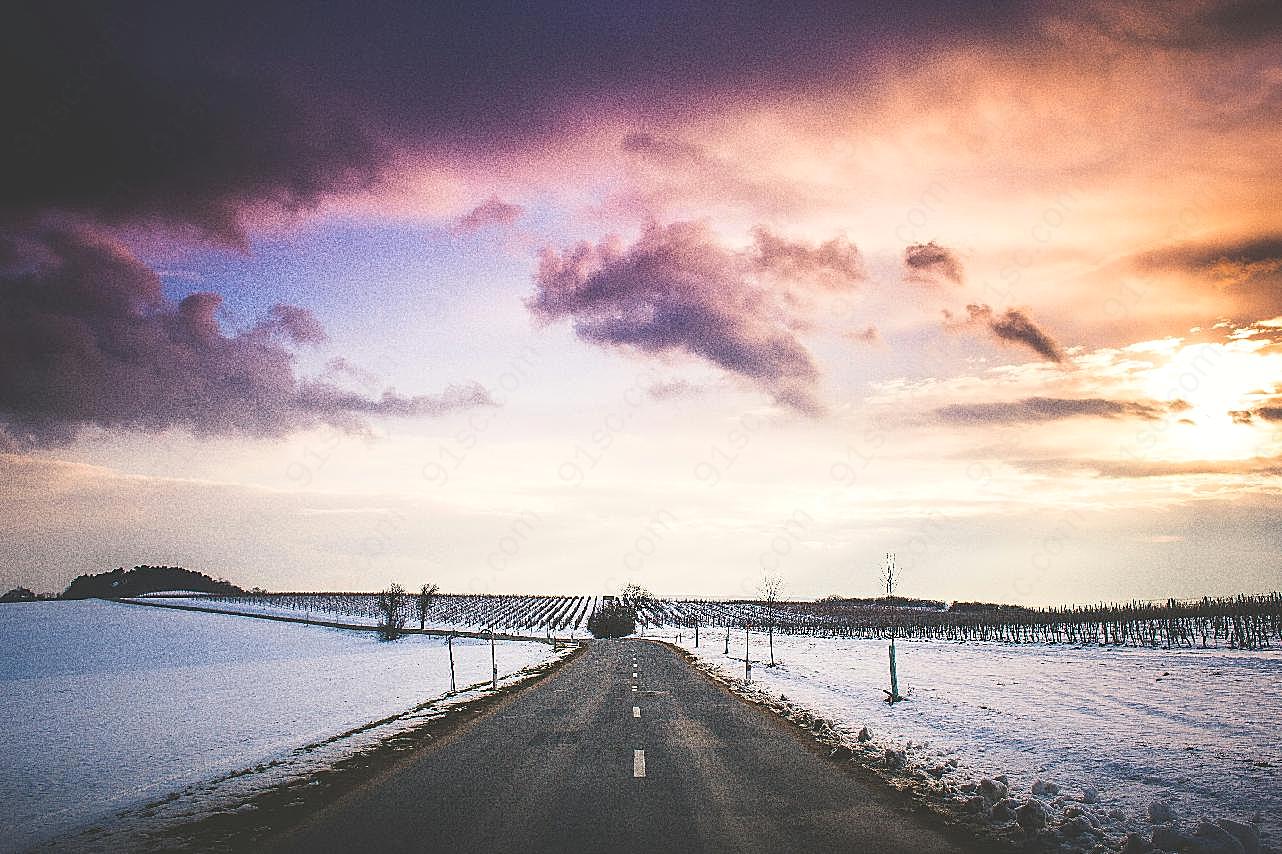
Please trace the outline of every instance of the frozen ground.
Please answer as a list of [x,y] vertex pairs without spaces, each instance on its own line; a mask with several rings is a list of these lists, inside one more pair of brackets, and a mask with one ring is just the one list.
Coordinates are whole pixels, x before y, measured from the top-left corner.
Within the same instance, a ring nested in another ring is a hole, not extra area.
[[[439,637],[407,636],[393,643],[381,643],[375,635],[268,621],[93,601],[16,604],[0,607],[0,728],[7,742],[0,763],[0,850],[21,850],[121,809],[272,758],[345,731],[408,710],[450,690],[447,650]],[[485,641],[456,639],[454,649],[459,688],[490,679],[490,648]],[[552,648],[542,643],[500,642],[497,647],[499,674],[509,674],[552,657]]]
[[[898,644],[900,691],[911,690],[911,700],[891,706],[882,701],[889,680],[886,642],[775,636],[776,668],[765,667],[765,636],[752,634],[753,683],[777,701],[784,694],[792,704],[836,723],[840,736],[853,745],[860,727],[869,727],[878,757],[888,748],[907,752],[904,778],[959,800],[971,795],[962,785],[1005,774],[1014,798],[1028,799],[1037,780],[1054,784],[1060,791],[1039,798],[1060,820],[1080,810],[1098,824],[1103,840],[1117,842],[1128,830],[1150,835],[1149,805],[1158,800],[1172,804],[1179,826],[1189,829],[1199,819],[1261,820],[1261,828],[1276,847],[1282,834],[1282,652],[1172,651],[918,642]],[[724,655],[724,633],[704,632],[699,650],[687,631],[679,643],[730,678],[743,678],[744,633],[731,634],[730,656]]]

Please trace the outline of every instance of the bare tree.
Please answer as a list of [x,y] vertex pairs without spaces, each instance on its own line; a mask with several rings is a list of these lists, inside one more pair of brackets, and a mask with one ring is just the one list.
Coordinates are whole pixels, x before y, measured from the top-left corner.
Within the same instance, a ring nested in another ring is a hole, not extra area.
[[619,598],[622,604],[631,609],[636,616],[636,621],[642,628],[643,635],[649,612],[656,600],[653,594],[646,588],[639,584],[629,582],[621,589]]
[[[886,594],[886,605],[889,610],[895,608],[893,599],[898,581],[897,574],[896,557],[894,553],[886,553],[883,560],[881,572],[881,578]],[[895,645],[896,627],[893,615],[889,622],[890,643],[889,648],[890,690],[886,692],[887,696],[887,702],[892,704],[905,698],[898,693],[896,651]]]
[[775,668],[776,664],[773,653],[773,630],[776,620],[773,605],[778,600],[783,589],[784,582],[782,576],[766,574],[763,578],[758,588],[762,600],[768,604],[770,613],[767,623],[769,643],[770,666]]
[[647,589],[641,585],[630,582],[624,586],[620,592],[620,598],[626,602],[637,603],[648,603],[654,600],[653,594]]
[[379,615],[379,625],[380,637],[384,640],[394,640],[400,637],[404,626],[405,618],[401,613],[406,596],[406,592],[400,584],[393,584],[376,596],[376,608]]
[[420,631],[425,628],[426,617],[433,599],[439,589],[438,585],[434,584],[423,584],[416,598],[416,604],[417,614],[420,621]]

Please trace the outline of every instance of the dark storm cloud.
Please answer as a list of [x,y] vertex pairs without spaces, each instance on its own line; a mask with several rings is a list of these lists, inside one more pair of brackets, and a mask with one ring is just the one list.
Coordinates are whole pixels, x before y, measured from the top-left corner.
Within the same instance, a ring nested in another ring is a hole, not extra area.
[[276,436],[322,423],[361,431],[363,415],[436,415],[454,408],[490,404],[485,391],[475,387],[451,389],[439,397],[403,397],[389,391],[374,399],[355,394],[323,381],[299,379],[288,344],[322,341],[324,332],[309,311],[279,304],[265,320],[243,333],[225,334],[216,316],[222,298],[216,293],[192,293],[176,304],[164,295],[158,275],[122,250],[80,230],[49,229],[0,240],[0,431],[9,433],[9,444],[46,445],[70,441],[85,426],[158,431],[178,426],[202,435]]
[[903,259],[907,278],[911,281],[927,284],[937,284],[942,279],[960,285],[963,278],[963,269],[960,260],[954,252],[931,241],[925,244],[916,244],[908,246],[905,250]]
[[8,7],[0,36],[0,77],[6,80],[0,102],[7,129],[0,142],[0,215],[15,219],[50,210],[72,211],[107,222],[138,221],[185,226],[229,242],[241,239],[240,212],[247,205],[267,203],[289,209],[307,208],[329,194],[370,186],[378,171],[379,146],[354,115],[310,108],[304,100],[286,90],[281,79],[244,65],[228,54],[220,60],[209,52],[222,26],[205,27],[208,22],[179,20],[180,10],[162,5],[113,10],[97,4],[18,4]]
[[[647,353],[687,352],[759,384],[780,403],[810,414],[822,409],[813,392],[819,375],[811,355],[794,333],[804,323],[792,310],[802,297],[788,298],[808,286],[826,288],[850,283],[861,274],[856,247],[841,239],[815,246],[791,241],[759,228],[754,245],[743,251],[724,248],[704,224],[685,222],[650,228],[629,248],[608,242],[595,246],[584,242],[568,252],[546,251],[535,279],[536,292],[526,303],[535,316],[548,321],[570,318],[579,338],[604,346],[624,346]],[[774,289],[761,282],[761,275],[786,278],[790,286]]]
[[1096,398],[1075,399],[1031,397],[1015,401],[948,405],[935,410],[936,417],[942,421],[961,424],[996,424],[1045,422],[1079,417],[1156,419],[1168,410],[1157,404]]
[[[146,221],[189,227],[226,240],[242,239],[240,214],[245,207],[264,203],[297,209],[377,182],[390,156],[418,152],[455,157],[512,155],[580,128],[596,116],[667,117],[713,98],[747,102],[791,92],[822,91],[824,84],[874,61],[882,44],[924,52],[937,43],[1009,33],[1026,22],[1019,3],[986,4],[982,12],[939,1],[896,5],[736,3],[690,4],[302,2],[150,3],[123,6],[90,2],[42,3],[21,1],[8,4],[0,37],[0,111],[7,129],[0,139],[0,215],[12,219],[56,209],[111,222]],[[654,150],[658,139],[637,135],[627,145]]]
[[1102,3],[1094,7],[1084,4],[1074,4],[1086,23],[1103,35],[1117,42],[1189,51],[1222,50],[1263,44],[1282,32],[1282,6],[1273,0],[1214,0],[1203,4],[1149,4],[1137,15],[1138,6]]
[[970,304],[966,307],[971,322],[983,324],[997,339],[1027,347],[1049,361],[1064,362],[1065,355],[1057,342],[1039,327],[1024,312],[1014,309],[1009,309],[1002,313],[996,313],[987,305]]
[[1256,416],[1267,421],[1282,421],[1282,405],[1269,406],[1261,407],[1253,412]]

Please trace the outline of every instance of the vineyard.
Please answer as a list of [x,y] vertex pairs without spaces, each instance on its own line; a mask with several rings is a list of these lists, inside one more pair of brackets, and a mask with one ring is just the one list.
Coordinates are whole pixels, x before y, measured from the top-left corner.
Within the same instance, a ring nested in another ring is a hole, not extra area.
[[[491,629],[509,631],[569,632],[584,629],[587,620],[599,601],[599,597],[577,596],[435,594],[430,601],[425,623],[428,628],[455,628],[463,630]],[[377,603],[377,593],[265,593],[228,596],[205,596],[200,601],[267,613],[291,613],[336,622],[376,623],[381,615]],[[415,597],[411,593],[401,603],[401,614],[407,626],[417,626],[419,622]]]
[[814,602],[749,602],[651,601],[638,604],[639,623],[648,626],[705,626],[772,629],[782,634],[859,638],[903,638],[946,641],[988,641],[1018,644],[1060,644],[1162,648],[1213,648],[1262,649],[1282,644],[1282,593],[1158,603],[1141,602],[1093,606],[1035,609],[1013,606],[958,602],[949,607],[887,606],[866,601],[838,600]]
[[[853,638],[901,638],[958,642],[985,641],[1017,644],[1059,644],[1161,648],[1214,648],[1261,649],[1282,645],[1282,593],[1226,598],[1037,609],[1005,605],[900,600],[732,601],[643,598],[623,600],[636,611],[638,630],[711,628],[770,629],[779,634]],[[602,603],[615,597],[526,595],[438,594],[432,598],[425,620],[427,628],[565,633],[585,631],[588,618]],[[377,593],[276,593],[202,597],[202,601],[253,611],[310,615],[313,619],[370,623],[378,621]],[[415,597],[411,594],[400,604],[407,627],[418,625]]]

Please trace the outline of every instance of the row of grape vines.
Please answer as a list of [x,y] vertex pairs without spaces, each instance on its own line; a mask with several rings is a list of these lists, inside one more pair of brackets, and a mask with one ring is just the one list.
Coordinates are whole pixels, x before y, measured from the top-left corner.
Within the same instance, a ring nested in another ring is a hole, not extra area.
[[[779,633],[824,637],[903,638],[946,641],[987,641],[1020,644],[1060,644],[1165,648],[1215,648],[1262,649],[1282,644],[1282,594],[1039,609],[960,602],[950,606],[887,604],[866,600],[789,601],[630,599],[624,601],[635,610],[639,631],[667,628],[767,628]],[[554,633],[584,631],[591,613],[613,597],[528,595],[437,594],[431,599],[425,618],[426,627]],[[380,618],[376,593],[275,593],[205,597],[209,601],[306,614],[320,620],[374,622]],[[401,603],[401,616],[411,628],[419,623],[416,597],[410,592]]]
[[[469,630],[487,629],[561,632],[585,629],[587,620],[600,601],[599,597],[580,596],[435,594],[431,599],[425,614],[425,624],[430,628],[448,627]],[[202,601],[274,611],[295,612],[320,620],[335,622],[354,620],[361,622],[376,622],[382,617],[377,603],[378,593],[261,593],[230,596],[205,596]],[[400,615],[408,627],[418,626],[419,621],[416,596],[410,592],[400,603]]]

